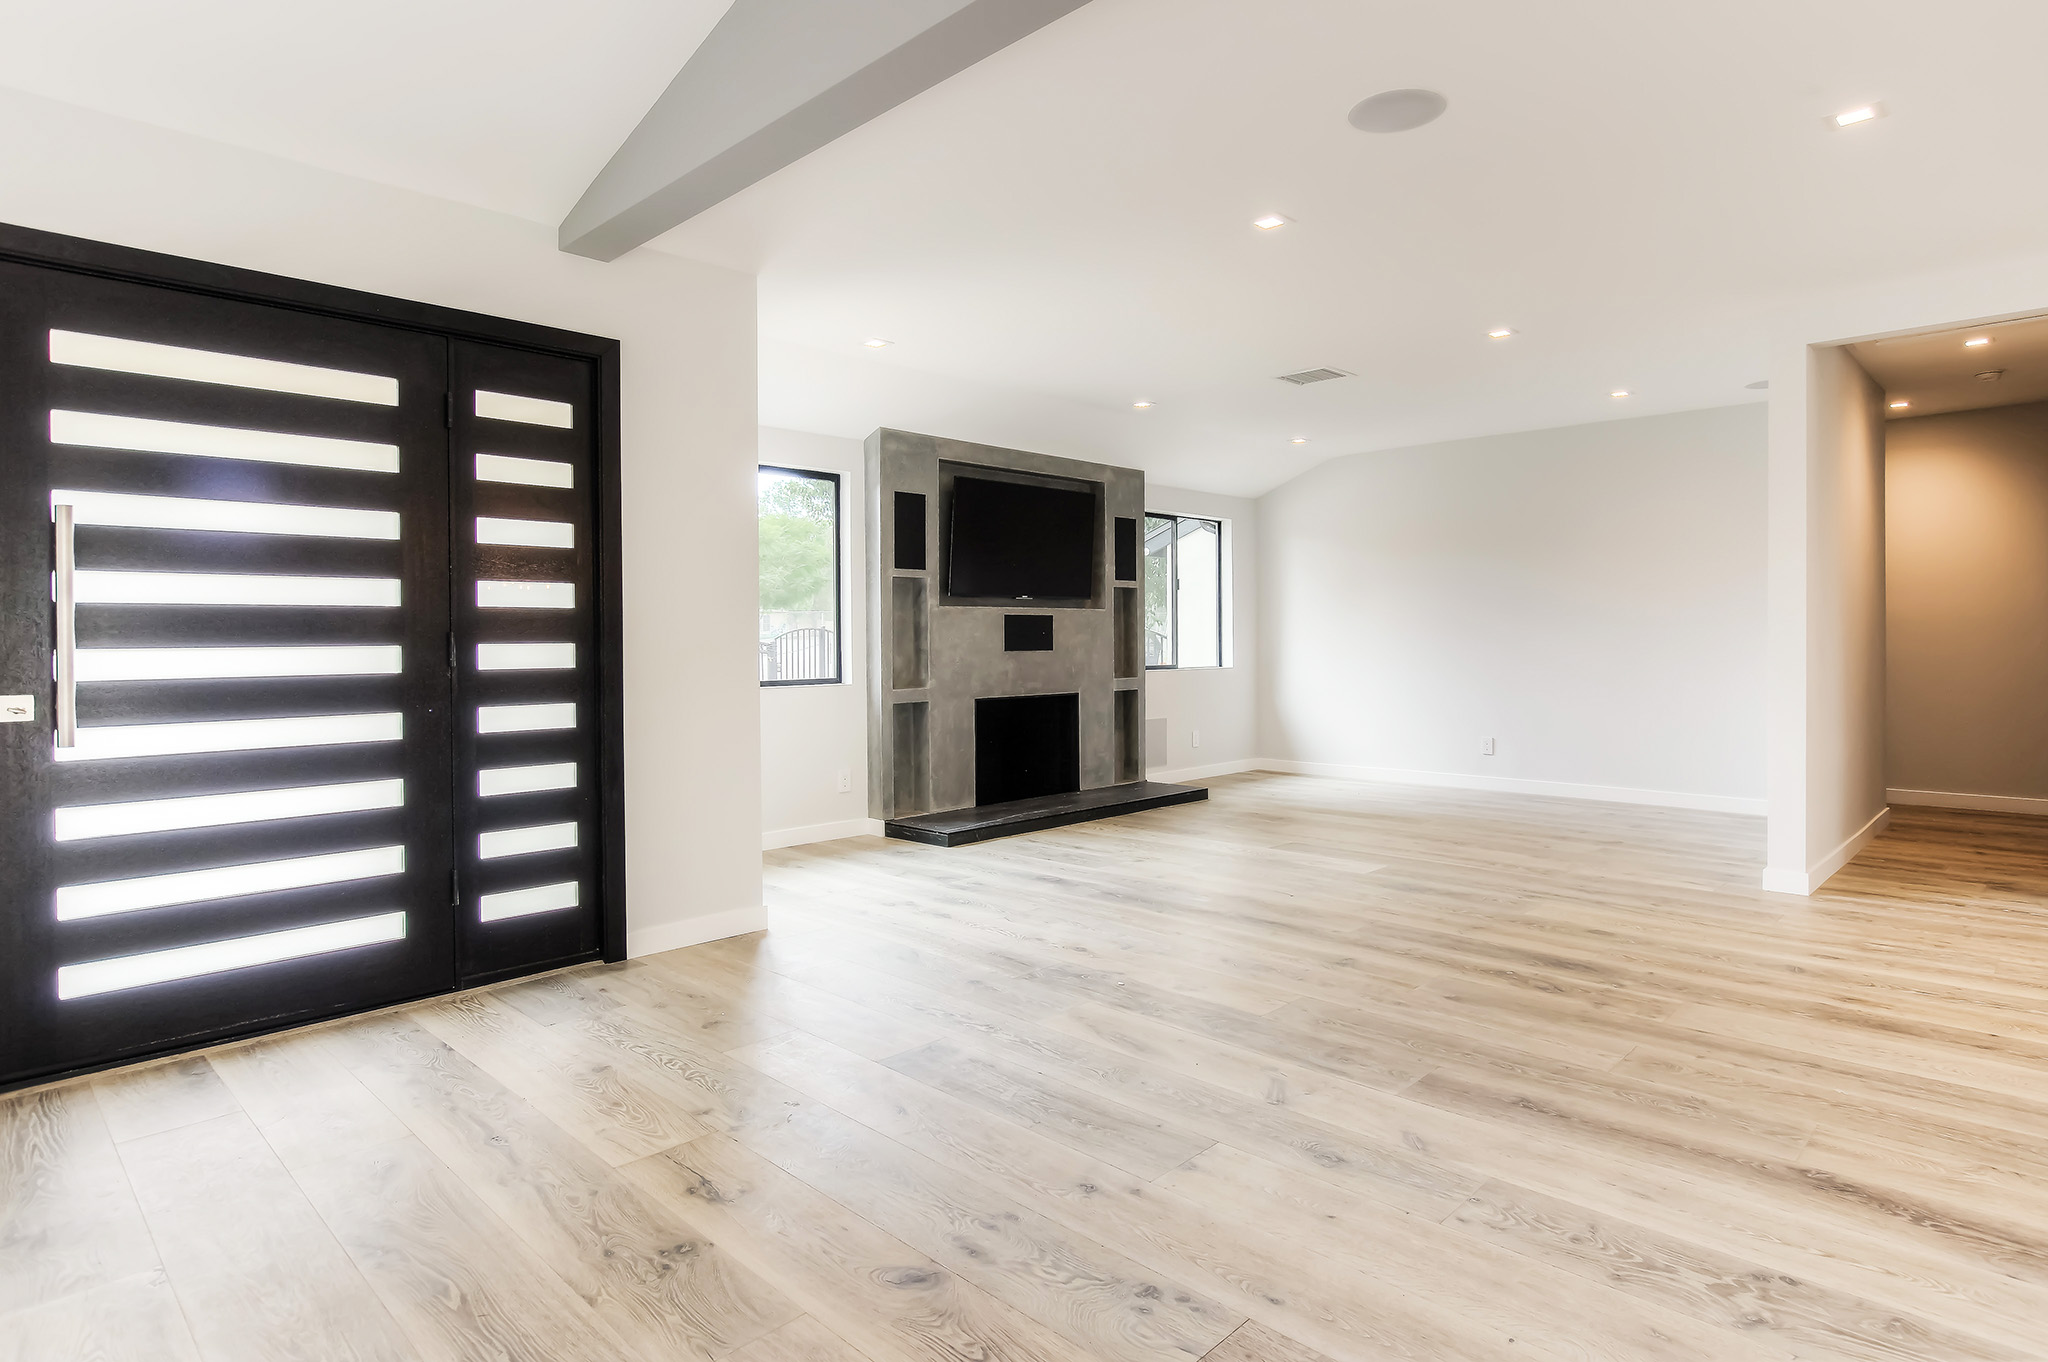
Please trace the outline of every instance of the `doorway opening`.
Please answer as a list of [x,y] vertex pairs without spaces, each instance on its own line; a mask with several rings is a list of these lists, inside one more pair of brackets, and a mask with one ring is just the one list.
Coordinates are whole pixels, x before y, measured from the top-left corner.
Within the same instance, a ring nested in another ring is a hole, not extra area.
[[1849,353],[1881,389],[1884,455],[1885,785],[1893,806],[1931,806],[2048,815],[2048,317],[1855,343]]
[[2006,857],[2031,845],[2034,853],[2008,861],[2006,871],[2030,893],[2048,893],[2048,317],[2028,317],[1855,342],[1840,348],[1855,365],[1882,462],[1877,604],[1882,631],[1881,721],[1867,730],[1894,825],[1920,842],[1998,845]]

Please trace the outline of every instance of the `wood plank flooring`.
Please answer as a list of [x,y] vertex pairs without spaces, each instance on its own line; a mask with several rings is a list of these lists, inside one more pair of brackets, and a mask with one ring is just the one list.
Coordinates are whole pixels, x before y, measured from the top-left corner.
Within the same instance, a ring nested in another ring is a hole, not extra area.
[[2048,820],[1913,809],[1813,900],[1760,893],[1761,819],[1252,774],[1216,782],[1212,801],[952,850],[860,838],[769,855],[770,932],[612,966],[597,966],[0,1098],[0,1362],[300,1362],[729,1359],[733,1362],[2021,1362],[2048,1358]]

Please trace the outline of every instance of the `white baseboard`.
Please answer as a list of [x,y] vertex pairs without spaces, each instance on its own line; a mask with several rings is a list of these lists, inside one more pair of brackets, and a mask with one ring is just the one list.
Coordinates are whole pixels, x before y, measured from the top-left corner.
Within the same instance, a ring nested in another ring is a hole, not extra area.
[[2048,817],[2048,798],[2040,798],[1901,789],[1887,789],[1886,796],[1890,804],[2003,812]]
[[1810,896],[1859,853],[1888,826],[1893,812],[1888,805],[1832,851],[1804,872],[1790,869],[1767,867],[1763,874],[1761,887],[1768,892]]
[[1765,799],[1440,772],[1294,761],[1283,759],[1261,759],[1246,764],[1245,768],[1353,780],[1412,784],[1494,792],[1548,796],[1716,812],[1761,815],[1768,811]]
[[1146,772],[1146,779],[1159,782],[1172,783],[1209,779],[1240,773],[1261,768],[1261,762],[1255,758],[1242,758],[1207,765],[1168,769],[1153,769]]
[[632,958],[678,949],[767,929],[767,911],[764,905],[692,917],[628,932],[627,955]]
[[771,850],[864,835],[884,835],[884,824],[880,819],[857,818],[826,823],[762,832],[762,850]]
[[[1768,807],[1765,799],[1685,793],[1391,768],[1355,766],[1264,758],[1239,758],[1207,765],[1147,770],[1146,779],[1171,783],[1205,780],[1257,770],[1354,780],[1412,784],[1762,816]],[[866,835],[884,836],[884,824],[880,820],[861,818],[763,832],[763,851]]]
[[1762,875],[1761,888],[1767,892],[1806,896],[1811,894],[1811,879],[1805,871],[1766,867]]

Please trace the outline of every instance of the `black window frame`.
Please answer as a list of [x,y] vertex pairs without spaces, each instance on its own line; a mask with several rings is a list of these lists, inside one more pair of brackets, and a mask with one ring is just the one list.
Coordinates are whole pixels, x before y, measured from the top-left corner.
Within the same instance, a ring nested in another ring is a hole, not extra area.
[[[1153,521],[1170,521],[1175,525],[1168,543],[1172,574],[1167,587],[1167,613],[1173,623],[1172,644],[1173,660],[1165,663],[1146,663],[1146,671],[1173,670],[1223,670],[1229,666],[1225,588],[1228,575],[1225,523],[1220,517],[1148,511],[1144,512],[1140,528],[1139,557],[1141,574],[1147,567],[1152,557],[1145,552],[1146,526]],[[1178,550],[1181,537],[1179,523],[1195,521],[1213,525],[1217,534],[1218,568],[1216,583],[1217,660],[1215,664],[1183,665],[1180,661],[1179,605],[1180,587]],[[1143,600],[1144,578],[1140,575],[1140,593]]]
[[[830,677],[778,679],[759,679],[758,683],[763,689],[846,684],[846,638],[845,563],[847,552],[845,533],[845,475],[839,472],[782,465],[757,464],[757,473],[781,474],[830,482],[833,488],[832,544],[833,548],[833,669]],[[759,564],[757,557],[757,595],[758,599]],[[757,481],[757,525],[758,521],[758,485]]]

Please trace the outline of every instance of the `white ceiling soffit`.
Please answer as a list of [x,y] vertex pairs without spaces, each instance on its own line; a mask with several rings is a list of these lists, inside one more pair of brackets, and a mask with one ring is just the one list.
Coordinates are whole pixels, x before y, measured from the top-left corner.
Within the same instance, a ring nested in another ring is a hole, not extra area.
[[888,4],[850,3],[846,0],[733,0],[731,7],[591,185],[559,228],[561,249],[603,260],[615,258],[1088,2],[1084,0],[895,0]]
[[1858,343],[1847,347],[1860,364],[1885,389],[1888,418],[1895,419],[2048,400],[2048,317],[2035,317],[1956,330],[1903,336]]
[[[760,275],[763,423],[856,438],[882,424],[1137,465],[1162,482],[1254,495],[1335,454],[1764,399],[1772,320],[1807,295],[2040,250],[2048,177],[2040,174],[2040,52],[2048,49],[2048,4],[1984,0],[1967,24],[1932,23],[1919,0],[1731,0],[1712,6],[1578,0],[1422,5],[1330,0],[1098,0],[697,216],[653,244]],[[1424,127],[1388,136],[1354,130],[1346,115],[1365,96],[1408,87],[1443,92],[1449,109]],[[1296,388],[1273,376],[1325,365],[1357,376]],[[1888,116],[1837,131],[1828,116],[1876,101]],[[1249,226],[1266,213],[1292,220],[1272,232]]]
[[183,4],[158,0],[0,0],[0,86],[549,224],[557,223],[721,17],[731,0],[605,0],[573,5],[551,0],[192,0]]

